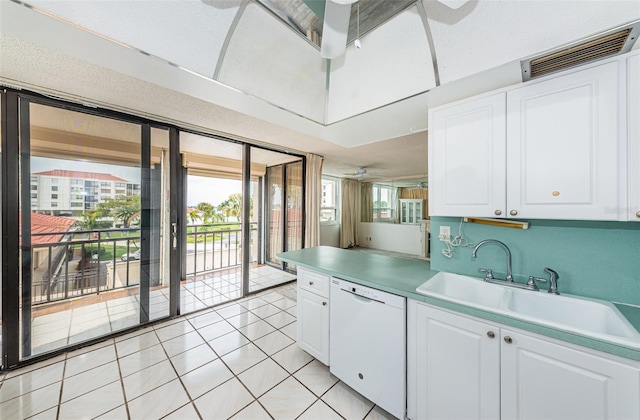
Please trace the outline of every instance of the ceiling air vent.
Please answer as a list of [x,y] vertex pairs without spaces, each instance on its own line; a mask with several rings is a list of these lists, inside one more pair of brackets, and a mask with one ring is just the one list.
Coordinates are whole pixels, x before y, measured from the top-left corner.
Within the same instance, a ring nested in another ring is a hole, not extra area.
[[544,54],[521,62],[523,81],[528,80],[591,62],[627,52],[631,49],[640,31],[640,22],[635,22],[635,24],[601,34],[596,37],[581,41]]

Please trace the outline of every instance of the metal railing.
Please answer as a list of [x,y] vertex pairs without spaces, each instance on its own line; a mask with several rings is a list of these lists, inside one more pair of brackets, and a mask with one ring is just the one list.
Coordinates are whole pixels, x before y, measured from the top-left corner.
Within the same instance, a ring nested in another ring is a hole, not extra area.
[[[186,275],[193,275],[221,269],[239,266],[242,264],[241,225],[237,223],[212,223],[214,224],[187,225],[187,244]],[[250,223],[250,233],[252,245],[256,245],[257,223]],[[256,251],[250,249],[251,255],[256,255]]]
[[81,230],[58,232],[32,233],[32,241],[39,237],[57,237],[62,239],[42,243],[32,244],[32,301],[34,305],[67,299],[132,286],[139,284],[139,276],[132,275],[131,262],[140,258],[133,255],[139,248],[140,237],[139,228]]
[[[115,290],[139,285],[139,264],[140,228],[80,230],[40,233],[31,233],[32,242],[36,242],[38,237],[54,237],[56,241],[32,244],[32,304],[36,305]],[[185,262],[188,276],[225,268],[240,266],[242,262],[241,225],[237,223],[214,223],[216,224],[189,225],[187,231],[187,258]],[[257,247],[257,223],[251,223],[251,247]],[[251,255],[256,255],[258,250],[250,249]]]

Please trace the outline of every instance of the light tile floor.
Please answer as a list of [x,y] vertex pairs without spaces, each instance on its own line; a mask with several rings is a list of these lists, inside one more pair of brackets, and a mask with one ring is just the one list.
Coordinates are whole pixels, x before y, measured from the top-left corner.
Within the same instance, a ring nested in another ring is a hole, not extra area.
[[0,375],[0,419],[65,419],[86,418],[109,419],[294,419],[392,419],[390,415],[345,385],[330,373],[328,368],[297,347],[295,343],[296,327],[296,283],[272,289],[250,297],[187,315],[36,364]]
[[[140,324],[138,289],[131,289],[132,295],[121,297],[110,297],[109,293],[101,294],[98,302],[92,303],[98,296],[93,295],[75,301],[55,311],[48,311],[40,316],[36,306],[32,323],[32,355],[37,355]],[[181,287],[181,313],[193,312],[238,298],[241,293],[241,268],[231,268],[190,277]],[[267,266],[257,266],[250,269],[250,291],[260,290],[295,279],[295,275]],[[150,292],[150,320],[162,318],[169,313],[169,288],[160,288]],[[115,296],[122,296],[122,291],[116,291]]]

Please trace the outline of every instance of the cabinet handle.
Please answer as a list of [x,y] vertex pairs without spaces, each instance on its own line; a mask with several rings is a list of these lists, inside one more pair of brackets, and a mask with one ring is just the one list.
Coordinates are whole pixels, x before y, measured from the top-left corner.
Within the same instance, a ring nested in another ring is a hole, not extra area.
[[322,303],[323,306],[326,306],[327,304],[326,300],[325,302],[324,300]]
[[502,211],[498,209],[499,210],[495,210],[494,213],[494,214],[499,216],[500,215],[502,214]]
[[313,286],[314,282],[312,281],[310,281],[309,284],[311,286]]
[[505,335],[504,340],[507,344],[511,344],[513,341],[511,337],[510,336],[506,336]]
[[636,213],[636,217],[639,218],[640,218],[640,211],[637,211]]
[[515,210],[511,210],[510,213],[510,215],[514,216],[518,214],[519,213]]
[[495,333],[492,331],[488,331],[487,334],[488,337],[492,339],[495,338]]

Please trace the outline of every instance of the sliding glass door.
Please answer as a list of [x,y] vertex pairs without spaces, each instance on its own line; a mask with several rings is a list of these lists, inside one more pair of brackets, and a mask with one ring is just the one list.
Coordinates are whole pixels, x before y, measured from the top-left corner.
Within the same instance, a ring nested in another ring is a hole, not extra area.
[[1,91],[0,102],[2,209],[2,267],[0,305],[2,369],[11,368],[59,351],[84,345],[121,331],[136,328],[152,321],[214,306],[294,279],[293,268],[276,259],[279,252],[302,248],[304,219],[304,158],[226,139],[186,131],[115,112],[71,104],[27,92]]
[[169,202],[165,198],[169,189],[168,131],[141,124],[56,107],[22,97],[20,101],[19,178],[19,236],[20,258],[19,352],[21,360],[97,338],[169,315],[170,279],[166,269],[169,243],[168,226]]

